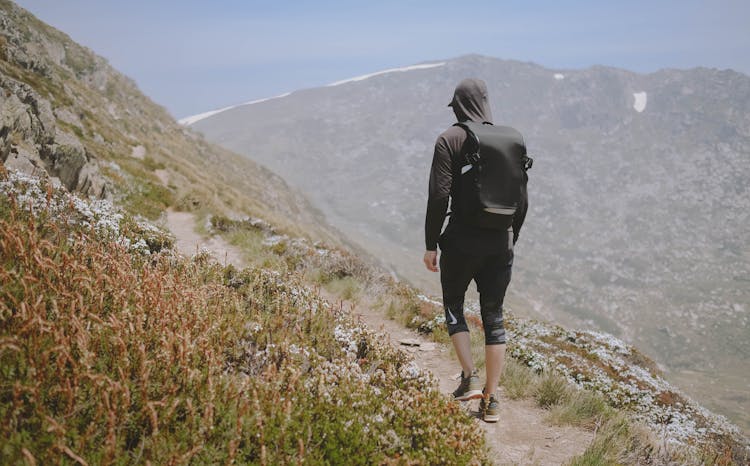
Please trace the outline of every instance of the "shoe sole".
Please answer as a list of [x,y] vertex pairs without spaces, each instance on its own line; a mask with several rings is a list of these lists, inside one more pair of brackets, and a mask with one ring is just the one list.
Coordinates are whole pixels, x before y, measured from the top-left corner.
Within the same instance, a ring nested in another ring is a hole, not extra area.
[[482,419],[486,422],[490,423],[494,423],[499,421],[499,414],[493,415],[489,415],[485,414]]
[[462,401],[468,401],[470,400],[482,398],[483,395],[482,390],[474,390],[468,392],[462,396],[454,398],[455,400]]

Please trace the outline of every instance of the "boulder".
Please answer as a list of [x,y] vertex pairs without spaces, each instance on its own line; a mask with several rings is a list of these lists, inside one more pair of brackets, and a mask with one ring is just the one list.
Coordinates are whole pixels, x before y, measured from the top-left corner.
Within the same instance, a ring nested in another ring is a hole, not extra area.
[[54,109],[54,113],[58,120],[62,121],[78,128],[83,129],[83,125],[79,116],[69,108],[65,107],[63,108],[58,108]]
[[47,163],[50,175],[58,177],[63,184],[69,191],[73,191],[77,189],[79,185],[79,176],[83,167],[87,164],[88,158],[85,148],[75,135],[58,129],[55,138],[54,142],[49,148],[49,155]]
[[78,176],[78,182],[76,190],[86,195],[101,198],[111,198],[110,193],[108,189],[106,180],[99,171],[97,166],[92,161],[83,166]]
[[2,128],[6,128],[6,124],[10,124],[14,131],[21,133],[22,138],[32,140],[38,144],[49,144],[53,142],[55,135],[56,125],[50,102],[43,98],[28,85],[0,74],[0,112],[3,124]]
[[3,97],[0,101],[0,161],[5,161],[9,156],[11,152],[11,146],[16,140],[31,139],[31,118],[26,110],[26,106],[12,93],[9,97]]
[[30,175],[39,176],[41,175],[46,176],[46,171],[44,165],[37,152],[28,150],[23,147],[14,147],[13,151],[9,154],[3,163],[5,167],[17,170]]

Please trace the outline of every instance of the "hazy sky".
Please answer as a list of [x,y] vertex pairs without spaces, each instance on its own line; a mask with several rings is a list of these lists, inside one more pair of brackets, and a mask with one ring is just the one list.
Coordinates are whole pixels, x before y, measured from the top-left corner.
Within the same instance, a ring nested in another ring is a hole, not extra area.
[[750,0],[592,1],[398,1],[301,1],[203,0],[17,0],[20,5],[108,59],[112,65],[135,80],[143,91],[178,117],[306,87],[312,87],[374,71],[471,53],[535,62],[551,68],[579,68],[600,64],[647,72],[667,67],[685,68],[699,66],[730,68],[750,74]]

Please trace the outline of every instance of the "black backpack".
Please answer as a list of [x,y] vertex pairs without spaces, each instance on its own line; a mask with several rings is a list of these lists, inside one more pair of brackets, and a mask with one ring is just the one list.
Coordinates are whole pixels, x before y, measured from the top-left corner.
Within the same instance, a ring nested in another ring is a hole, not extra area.
[[531,168],[534,160],[526,155],[526,148],[521,134],[513,128],[504,126],[495,126],[490,123],[463,122],[454,124],[467,131],[467,141],[462,152],[462,157],[457,161],[460,166],[460,179],[457,192],[458,198],[452,209],[460,221],[483,228],[506,229],[512,224],[513,215],[519,207],[522,189],[527,181],[526,171]]

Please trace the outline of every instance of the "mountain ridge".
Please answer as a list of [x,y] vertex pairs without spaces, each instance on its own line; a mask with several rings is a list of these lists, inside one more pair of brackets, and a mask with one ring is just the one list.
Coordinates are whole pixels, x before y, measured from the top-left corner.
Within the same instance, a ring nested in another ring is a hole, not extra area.
[[566,67],[550,67],[536,62],[510,58],[500,58],[487,55],[470,53],[443,59],[428,60],[405,66],[374,71],[369,73],[335,81],[331,83],[301,88],[285,92],[277,95],[255,99],[248,102],[244,102],[181,117],[176,120],[181,124],[189,126],[202,119],[237,107],[259,103],[274,99],[286,97],[299,91],[330,86],[363,79],[395,71],[399,71],[424,65],[444,64],[448,62],[466,59],[495,59],[507,62],[537,66],[555,72],[573,72],[598,69],[607,70],[621,70],[638,75],[644,76],[658,74],[662,72],[684,72],[688,71],[731,72],[746,77],[750,76],[746,73],[730,68],[720,68],[697,66],[686,68],[669,67],[661,68],[651,71],[641,72],[628,70],[611,65],[596,64],[585,67],[572,68]]

